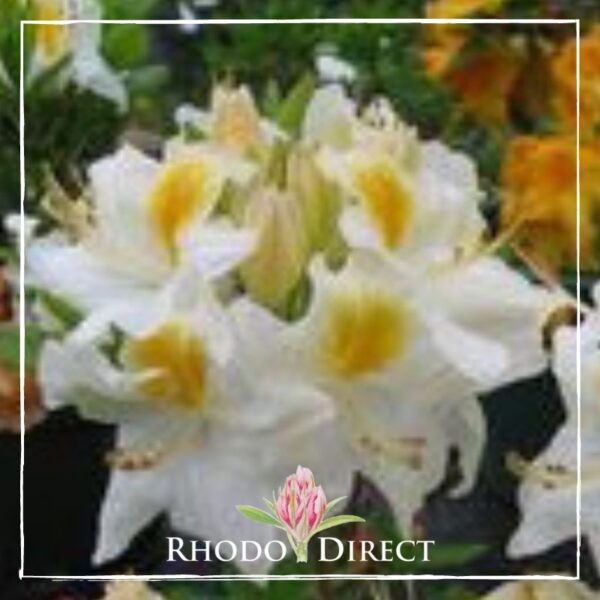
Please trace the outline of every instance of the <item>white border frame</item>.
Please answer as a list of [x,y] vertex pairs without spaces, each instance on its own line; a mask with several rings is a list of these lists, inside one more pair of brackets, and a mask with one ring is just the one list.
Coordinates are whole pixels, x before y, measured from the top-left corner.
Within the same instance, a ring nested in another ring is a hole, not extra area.
[[[496,581],[578,581],[581,574],[581,358],[580,335],[581,326],[580,253],[580,61],[581,19],[474,19],[350,18],[332,18],[327,19],[207,19],[127,20],[59,20],[55,21],[25,20],[20,23],[20,186],[21,197],[20,212],[21,221],[19,245],[20,251],[20,411],[21,441],[20,466],[20,542],[21,556],[19,579],[48,579],[56,581],[76,580],[81,581],[137,580],[148,581],[178,581],[240,580],[244,581],[309,580],[477,580]],[[244,574],[227,576],[223,575],[83,575],[79,576],[25,575],[24,570],[25,544],[24,533],[25,387],[25,284],[24,280],[25,264],[25,159],[24,136],[25,125],[24,54],[24,26],[37,24],[56,25],[71,25],[80,23],[101,24],[174,25],[186,24],[199,25],[283,25],[306,24],[513,24],[570,24],[576,26],[577,57],[576,62],[577,108],[576,140],[577,146],[577,262],[577,385],[578,417],[576,525],[577,531],[577,550],[576,575],[523,575],[519,576],[491,575],[486,576],[418,575],[250,575]]]

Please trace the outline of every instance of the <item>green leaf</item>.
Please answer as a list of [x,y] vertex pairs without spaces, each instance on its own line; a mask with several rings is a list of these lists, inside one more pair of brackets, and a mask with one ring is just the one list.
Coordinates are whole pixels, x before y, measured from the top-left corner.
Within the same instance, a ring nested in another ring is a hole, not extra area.
[[298,81],[286,97],[277,111],[275,120],[280,127],[292,135],[298,134],[300,130],[308,104],[314,93],[316,86],[316,79],[312,73],[308,73]]
[[238,505],[236,508],[240,514],[253,521],[258,523],[271,525],[279,528],[284,529],[280,522],[266,512],[258,508],[246,505]]
[[40,300],[45,306],[48,311],[68,330],[73,328],[79,324],[83,318],[83,316],[81,312],[63,299],[45,290],[38,290],[38,296]]
[[324,520],[321,524],[315,531],[313,535],[330,528],[340,525],[350,523],[360,523],[365,522],[364,518],[353,515],[339,515]]
[[455,544],[445,544],[435,545],[430,548],[429,555],[430,560],[427,564],[419,565],[424,569],[433,569],[438,570],[463,565],[479,557],[489,549],[487,545],[483,544],[463,544],[457,543]]
[[[6,367],[18,373],[20,362],[20,333],[18,324],[10,323],[0,325],[0,362]],[[42,331],[38,327],[33,324],[27,324],[25,331],[25,365],[27,370],[32,370],[35,366],[45,337]]]
[[276,508],[273,502],[265,498],[263,498],[263,500],[268,508],[272,511],[275,516],[276,514]]
[[325,513],[326,514],[332,510],[335,506],[347,498],[347,496],[342,496],[335,499],[328,503]]
[[134,24],[124,24],[113,24],[105,27],[103,39],[104,54],[108,61],[117,69],[132,69],[144,63],[148,57],[150,45],[149,34],[148,29]]

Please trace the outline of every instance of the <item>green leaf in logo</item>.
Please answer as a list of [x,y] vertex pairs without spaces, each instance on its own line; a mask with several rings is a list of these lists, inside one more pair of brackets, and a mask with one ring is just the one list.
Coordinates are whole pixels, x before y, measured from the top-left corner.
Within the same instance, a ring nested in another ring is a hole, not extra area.
[[314,535],[323,531],[330,528],[340,525],[348,523],[357,522],[365,522],[365,519],[354,515],[339,515],[337,516],[328,518],[323,521],[313,534]]
[[341,496],[337,498],[328,503],[326,509],[325,514],[329,513],[335,506],[347,498],[347,496]]
[[235,507],[241,515],[257,523],[271,525],[279,528],[284,529],[280,522],[268,513],[260,509],[247,505],[239,505]]

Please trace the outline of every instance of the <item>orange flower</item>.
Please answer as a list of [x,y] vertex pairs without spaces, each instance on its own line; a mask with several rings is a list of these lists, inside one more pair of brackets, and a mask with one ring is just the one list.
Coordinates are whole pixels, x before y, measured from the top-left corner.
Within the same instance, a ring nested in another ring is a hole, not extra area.
[[489,48],[465,60],[458,66],[450,70],[444,78],[447,83],[462,99],[466,108],[484,122],[497,125],[505,123],[508,118],[508,103],[521,69],[521,60],[517,53],[507,48]]
[[[596,130],[600,125],[600,24],[598,24],[581,40],[580,57],[580,71],[581,75],[580,100],[581,122],[582,135],[588,138],[596,134]],[[577,107],[577,92],[576,69],[577,46],[576,39],[571,39],[565,44],[555,58],[553,65],[553,71],[557,87],[556,105],[558,114],[564,125],[573,131],[576,125]]]
[[[519,247],[540,264],[554,271],[567,264],[574,264],[576,257],[577,227],[577,197],[576,142],[573,136],[553,136],[545,137],[526,136],[517,138],[510,144],[502,175],[503,188],[502,225],[505,230],[514,230]],[[581,260],[583,268],[595,264],[594,247],[596,232],[597,203],[600,196],[600,156],[597,146],[586,145],[580,149],[582,186],[580,208],[581,212],[580,229]]]
[[428,18],[445,18],[449,19],[466,17],[475,13],[479,13],[494,14],[501,9],[506,0],[437,0],[428,4],[426,10],[426,14]]
[[[0,364],[0,431],[9,431],[15,433],[20,432],[20,379],[18,373],[13,372]],[[42,405],[39,387],[34,376],[26,373],[24,386],[25,396],[25,425],[26,429],[36,424],[42,419],[44,412]]]
[[[428,44],[424,54],[425,69],[433,77],[441,79],[462,98],[467,109],[485,122],[492,124],[503,124],[507,119],[507,104],[520,72],[522,61],[518,53],[511,49],[509,45],[484,48],[475,54],[465,56],[461,55],[469,38],[469,28],[461,25],[433,25],[428,28]],[[428,18],[464,18],[478,13],[494,15],[503,7],[505,0],[437,0],[427,5],[426,13]]]

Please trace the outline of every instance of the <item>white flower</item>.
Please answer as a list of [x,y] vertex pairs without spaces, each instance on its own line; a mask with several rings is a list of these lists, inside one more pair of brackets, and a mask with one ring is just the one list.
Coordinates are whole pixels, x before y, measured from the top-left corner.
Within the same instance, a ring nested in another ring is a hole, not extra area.
[[[510,555],[517,556],[536,554],[576,536],[577,438],[577,335],[575,327],[563,327],[555,334],[553,368],[562,392],[568,419],[550,445],[532,464],[522,466],[524,479],[520,495],[522,518],[521,523],[510,542],[508,550]],[[587,315],[581,329],[582,488],[582,534],[587,540],[598,564],[600,563],[600,437],[600,315],[596,309]],[[598,286],[595,291],[596,302],[600,291]]]
[[[116,103],[122,111],[127,107],[127,93],[121,80],[110,68],[100,54],[101,24],[81,24],[67,25],[38,24],[34,25],[34,50],[30,76],[34,77],[65,59],[71,60],[67,72],[77,84]],[[101,20],[101,5],[95,0],[33,0],[33,19],[41,21],[81,20]]]
[[481,600],[598,600],[598,595],[579,582],[551,581],[526,581],[505,584],[499,587],[492,592],[484,596]]
[[[243,309],[226,312],[196,277],[181,281],[170,297],[164,299],[161,312],[152,314],[143,328],[127,331],[120,352],[110,360],[96,347],[71,341],[47,343],[41,358],[40,377],[47,402],[52,406],[74,403],[85,417],[118,424],[117,448],[112,459],[114,469],[101,512],[99,535],[94,560],[99,563],[115,557],[124,550],[131,539],[160,512],[166,511],[175,529],[210,541],[250,539],[265,543],[279,535],[280,531],[250,522],[236,511],[236,504],[258,504],[300,460],[312,465],[330,494],[348,494],[352,474],[331,425],[332,416],[322,395],[274,377],[262,359],[276,324],[254,318],[249,322]],[[270,566],[265,562],[243,563],[240,568],[261,571]],[[321,452],[327,452],[331,466],[321,464]]]
[[532,285],[520,274],[484,251],[486,224],[478,208],[482,198],[474,162],[465,155],[451,150],[439,142],[421,142],[414,132],[401,122],[385,98],[370,105],[361,118],[355,117],[351,144],[345,147],[324,144],[320,154],[323,173],[338,183],[346,193],[346,206],[342,212],[340,226],[349,248],[369,251],[396,271],[399,278],[412,278],[418,286],[430,289],[424,295],[443,304],[451,317],[466,328],[475,328],[503,344],[509,352],[509,364],[500,377],[488,383],[488,388],[535,374],[546,366],[546,357],[542,348],[542,327],[550,311],[564,299],[558,294],[552,294]]
[[383,129],[363,128],[358,141],[342,153],[326,149],[322,154],[323,170],[337,181],[347,193],[350,201],[342,217],[341,226],[350,246],[376,249],[386,252],[418,266],[446,262],[473,250],[480,241],[485,228],[484,221],[478,210],[478,203],[481,197],[474,165],[466,156],[449,150],[439,142],[420,143],[413,132],[400,123]]
[[310,143],[324,144],[335,147],[347,147],[353,140],[353,130],[356,124],[355,113],[355,105],[346,95],[342,87],[337,84],[331,84],[317,89],[307,107],[304,118],[302,133],[303,138]]
[[28,270],[32,282],[63,297],[85,311],[93,311],[89,319],[116,320],[127,315],[134,317],[138,306],[150,301],[156,292],[163,288],[177,272],[191,266],[207,279],[218,277],[226,273],[251,251],[255,237],[249,232],[236,229],[226,218],[213,218],[213,213],[227,177],[227,167],[222,158],[200,146],[184,146],[178,144],[167,148],[165,161],[159,162],[126,145],[114,154],[93,164],[89,173],[91,184],[91,221],[88,232],[77,243],[71,243],[58,232],[31,242],[26,255]]
[[307,316],[296,324],[287,327],[280,333],[280,349],[269,362],[273,373],[286,373],[281,377],[318,389],[330,399],[353,463],[378,483],[390,499],[402,526],[408,526],[427,493],[436,488],[444,478],[449,448],[460,449],[464,479],[456,494],[468,490],[475,478],[485,437],[483,418],[475,393],[486,380],[496,378],[506,365],[506,352],[498,344],[454,323],[423,295],[422,290],[398,279],[393,270],[387,269],[367,254],[355,253],[341,271],[331,272],[319,261],[312,268],[312,300]]
[[316,66],[318,74],[323,81],[329,82],[352,83],[356,78],[356,68],[348,62],[330,54],[321,54],[316,59]]

